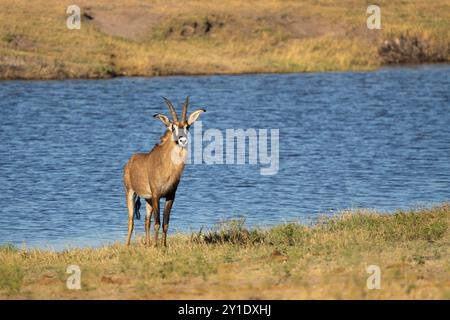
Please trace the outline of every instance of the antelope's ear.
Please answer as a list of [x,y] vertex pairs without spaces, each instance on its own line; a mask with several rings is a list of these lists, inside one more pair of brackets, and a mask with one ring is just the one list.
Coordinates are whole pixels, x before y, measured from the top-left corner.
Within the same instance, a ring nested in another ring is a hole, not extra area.
[[206,110],[204,109],[198,109],[190,114],[188,118],[187,123],[189,126],[193,124],[198,118],[201,113],[206,112]]
[[160,119],[160,120],[165,126],[169,128],[171,126],[171,122],[168,117],[162,114],[155,114],[154,117]]

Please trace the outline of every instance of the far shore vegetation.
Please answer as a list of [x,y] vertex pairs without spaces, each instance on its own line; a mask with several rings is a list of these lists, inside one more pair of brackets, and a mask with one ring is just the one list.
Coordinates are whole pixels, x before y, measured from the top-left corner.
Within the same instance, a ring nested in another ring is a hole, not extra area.
[[[129,248],[120,242],[97,248],[74,248],[61,251],[54,251],[35,249],[22,249],[9,245],[0,246],[0,298],[5,299],[305,299],[450,299],[450,231],[450,203],[445,203],[434,207],[382,213],[367,210],[345,211],[330,217],[326,217],[309,226],[296,223],[285,223],[268,228],[247,228],[243,221],[237,220],[221,224],[211,230],[190,234],[176,234],[169,237],[167,248],[145,246],[142,238],[137,238]],[[66,272],[69,265],[79,266],[81,273],[81,290],[69,290],[65,284],[69,276]],[[380,289],[370,289],[366,283],[373,271],[370,266],[380,269]]]
[[97,1],[79,0],[75,2],[81,9],[81,30],[67,30],[67,8],[74,1],[46,0],[2,0],[0,14],[0,79],[36,79],[103,78],[119,76],[140,76],[253,73],[270,72],[304,72],[358,70],[372,70],[387,64],[437,62],[450,62],[450,2],[446,0],[420,1],[380,0],[375,3],[381,8],[381,30],[369,30],[366,25],[368,1],[358,0],[339,1],[331,0],[278,1],[240,0],[219,1],[181,0],[101,0]]

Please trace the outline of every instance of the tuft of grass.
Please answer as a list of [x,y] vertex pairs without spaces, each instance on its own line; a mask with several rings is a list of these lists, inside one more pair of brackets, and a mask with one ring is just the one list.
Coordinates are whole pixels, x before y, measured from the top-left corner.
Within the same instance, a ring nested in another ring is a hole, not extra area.
[[267,243],[275,245],[286,245],[290,246],[301,245],[305,243],[310,235],[309,229],[305,226],[301,225],[297,223],[288,223],[273,227],[269,232],[267,237],[266,242]]
[[18,250],[18,249],[15,245],[11,244],[2,244],[4,245],[0,245],[0,252],[11,253],[17,252]]
[[19,264],[9,263],[1,264],[0,265],[0,291],[6,292],[7,295],[10,295],[19,292],[22,286],[23,279],[25,274],[23,269]]
[[447,231],[448,223],[446,216],[449,210],[448,205],[444,205],[441,207],[430,209],[424,209],[420,211],[407,211],[399,210],[392,215],[386,214],[382,215],[371,212],[350,212],[331,219],[325,220],[321,226],[325,231],[341,234],[346,233],[359,234],[364,234],[364,240],[369,240],[388,241],[392,242],[410,240],[421,240],[434,241],[442,238]]
[[211,230],[205,233],[203,233],[201,229],[200,232],[191,236],[191,240],[193,243],[214,244],[255,244],[264,242],[266,233],[258,229],[248,230],[245,226],[245,219],[232,219],[227,221],[223,221],[218,224]]

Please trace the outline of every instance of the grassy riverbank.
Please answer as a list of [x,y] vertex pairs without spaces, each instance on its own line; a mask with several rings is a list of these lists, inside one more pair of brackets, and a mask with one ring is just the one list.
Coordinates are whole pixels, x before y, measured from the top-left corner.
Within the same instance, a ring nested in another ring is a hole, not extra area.
[[[0,248],[0,298],[50,299],[73,298],[100,299],[175,299],[179,298],[288,299],[317,298],[345,299],[349,298],[366,299],[391,298],[424,299],[450,299],[450,275],[449,242],[450,204],[444,204],[433,208],[382,214],[367,211],[345,212],[311,226],[290,223],[263,230],[248,230],[239,222],[229,223],[211,232],[188,235],[176,235],[169,237],[169,248],[147,248],[138,240],[129,248],[119,243],[95,249],[73,249],[61,252],[34,250],[23,250],[5,246]],[[76,263],[81,269],[81,290],[67,290],[66,285],[66,267]],[[368,265],[378,265],[381,271],[381,290],[369,290],[366,286]]]
[[0,23],[0,79],[104,78],[114,76],[147,76],[181,74],[212,74],[354,70],[370,70],[387,63],[448,62],[450,58],[450,3],[446,0],[376,1],[381,9],[382,30],[368,30],[366,26],[368,1],[359,0],[340,1],[334,0],[275,1],[237,0],[224,1],[176,0],[124,0],[76,1],[82,11],[81,30],[68,30],[66,26],[66,8],[74,1],[56,0],[1,0]]

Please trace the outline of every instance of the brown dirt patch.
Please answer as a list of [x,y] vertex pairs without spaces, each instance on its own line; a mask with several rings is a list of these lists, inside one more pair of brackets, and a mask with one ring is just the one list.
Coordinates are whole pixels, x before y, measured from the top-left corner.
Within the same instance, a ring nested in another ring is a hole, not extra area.
[[259,21],[263,23],[263,25],[273,28],[280,27],[285,30],[286,34],[291,38],[298,39],[314,37],[319,37],[327,34],[339,36],[345,35],[346,31],[342,25],[332,23],[329,21],[318,17],[295,14],[289,14],[286,13],[282,14],[275,14],[255,18]]
[[139,6],[129,7],[114,7],[100,8],[86,7],[82,9],[84,21],[92,23],[98,27],[100,31],[108,35],[121,37],[133,40],[138,40],[148,35],[151,29],[162,21],[165,16],[152,10],[152,6],[144,5]]

